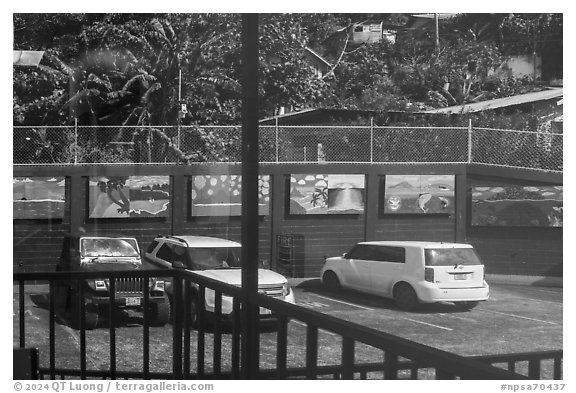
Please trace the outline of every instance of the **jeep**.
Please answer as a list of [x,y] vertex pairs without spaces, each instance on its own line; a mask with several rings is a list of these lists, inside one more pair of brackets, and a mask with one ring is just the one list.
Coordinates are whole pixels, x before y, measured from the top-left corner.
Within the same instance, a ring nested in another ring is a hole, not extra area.
[[[62,252],[57,271],[64,271],[104,272],[115,271],[135,271],[143,269],[138,243],[135,238],[121,236],[85,235],[74,236],[67,234],[64,238]],[[164,326],[170,319],[170,309],[168,300],[164,290],[164,279],[152,278],[145,284],[145,278],[116,278],[114,284],[114,307],[118,309],[135,309],[142,312],[143,306],[144,290],[149,292],[149,312],[151,326]],[[80,284],[84,292],[85,316],[85,328],[89,330],[94,329],[98,323],[100,308],[109,308],[110,298],[110,280],[106,278],[95,279],[61,281],[58,287],[58,296],[67,311],[70,311],[71,323],[74,327],[80,327]]]

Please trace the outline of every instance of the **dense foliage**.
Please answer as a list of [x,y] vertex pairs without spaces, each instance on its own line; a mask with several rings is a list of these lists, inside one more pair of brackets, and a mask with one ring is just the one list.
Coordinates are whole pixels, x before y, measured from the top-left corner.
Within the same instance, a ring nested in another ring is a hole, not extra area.
[[[159,126],[194,125],[239,125],[241,112],[240,59],[241,37],[239,14],[13,14],[14,50],[45,50],[39,67],[13,67],[13,120],[15,125],[107,125],[158,126],[135,131],[132,135],[94,133],[84,145],[94,161],[103,159],[97,152],[109,139],[134,141],[139,156],[149,160],[171,154],[185,160],[205,158],[206,154],[196,151],[194,157],[184,155]],[[408,14],[263,14],[260,18],[260,110],[262,118],[276,114],[283,108],[325,107],[409,112],[519,94],[538,86],[531,78],[516,79],[500,67],[509,55],[539,53],[557,55],[562,53],[562,14],[462,14],[441,22],[440,45],[436,46],[432,31],[423,29],[419,34],[400,33],[410,18]],[[400,31],[394,44],[385,40],[353,47],[346,44],[353,23],[366,19],[380,20]],[[31,155],[65,155],[70,141],[63,137],[56,140],[43,129],[33,129],[32,134],[15,138],[15,147]],[[304,55],[307,46],[326,57],[332,67],[321,79],[317,76]],[[532,119],[519,114],[520,120],[484,119],[483,125],[497,127],[499,120],[513,126],[535,128]],[[222,141],[199,127],[183,138],[200,138],[207,150]],[[162,141],[165,150],[145,151],[151,140]],[[328,45],[335,31],[343,32],[345,40]]]

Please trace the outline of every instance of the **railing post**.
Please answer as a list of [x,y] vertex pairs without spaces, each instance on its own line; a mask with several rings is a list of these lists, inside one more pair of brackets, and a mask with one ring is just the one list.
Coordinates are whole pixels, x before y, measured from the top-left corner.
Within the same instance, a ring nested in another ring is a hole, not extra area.
[[173,291],[174,316],[173,317],[173,366],[172,370],[174,379],[182,379],[182,357],[183,353],[182,349],[183,317],[184,308],[183,287],[183,275],[179,274],[175,274],[172,279]]
[[306,379],[316,379],[317,377],[318,346],[318,328],[312,325],[308,325],[306,333]]
[[[109,298],[109,331],[110,353],[110,379],[116,379],[116,337],[114,312],[115,310],[115,292],[116,278],[113,277],[110,279],[109,288],[110,293]],[[82,299],[82,303],[85,304],[84,299]]]
[[530,379],[540,379],[540,359],[536,358],[533,358],[529,360],[528,375]]
[[468,163],[470,164],[472,161],[472,119],[469,119],[468,130]]
[[19,283],[19,348],[25,348],[25,289],[24,280],[20,280]]
[[55,284],[53,280],[49,280],[49,348],[49,356],[50,378],[55,380],[55,364],[56,360],[55,347]]
[[281,316],[278,322],[277,341],[277,349],[276,370],[276,374],[278,379],[286,379],[287,375],[287,343],[288,331],[287,327],[288,323],[288,320],[286,316]]
[[349,337],[344,337],[342,345],[342,379],[348,380],[349,379],[353,379],[354,375],[353,371],[355,358],[355,343],[353,339]]
[[398,357],[396,354],[386,351],[384,355],[384,379],[389,380],[396,380],[398,373]]

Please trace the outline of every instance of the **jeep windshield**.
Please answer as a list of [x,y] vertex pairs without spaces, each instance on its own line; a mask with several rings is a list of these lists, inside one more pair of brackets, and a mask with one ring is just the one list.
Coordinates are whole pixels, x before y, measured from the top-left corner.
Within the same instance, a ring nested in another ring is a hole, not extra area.
[[188,248],[187,250],[188,256],[194,269],[200,270],[215,269],[241,268],[240,258],[241,252],[241,247],[214,247],[212,248]]
[[425,266],[445,266],[468,265],[483,265],[480,259],[473,248],[440,248],[436,249],[425,249]]
[[94,261],[98,261],[101,257],[105,259],[101,261],[106,263],[105,258],[115,257],[116,258],[120,257],[133,258],[139,257],[139,250],[136,239],[126,238],[83,238],[80,243],[81,258],[94,258]]

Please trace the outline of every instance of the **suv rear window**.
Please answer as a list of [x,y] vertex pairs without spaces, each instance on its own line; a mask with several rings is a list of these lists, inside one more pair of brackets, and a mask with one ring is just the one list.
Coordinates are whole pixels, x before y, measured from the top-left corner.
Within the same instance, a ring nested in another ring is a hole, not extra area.
[[453,266],[457,264],[466,265],[482,265],[482,262],[473,248],[440,248],[436,249],[425,249],[425,266]]

